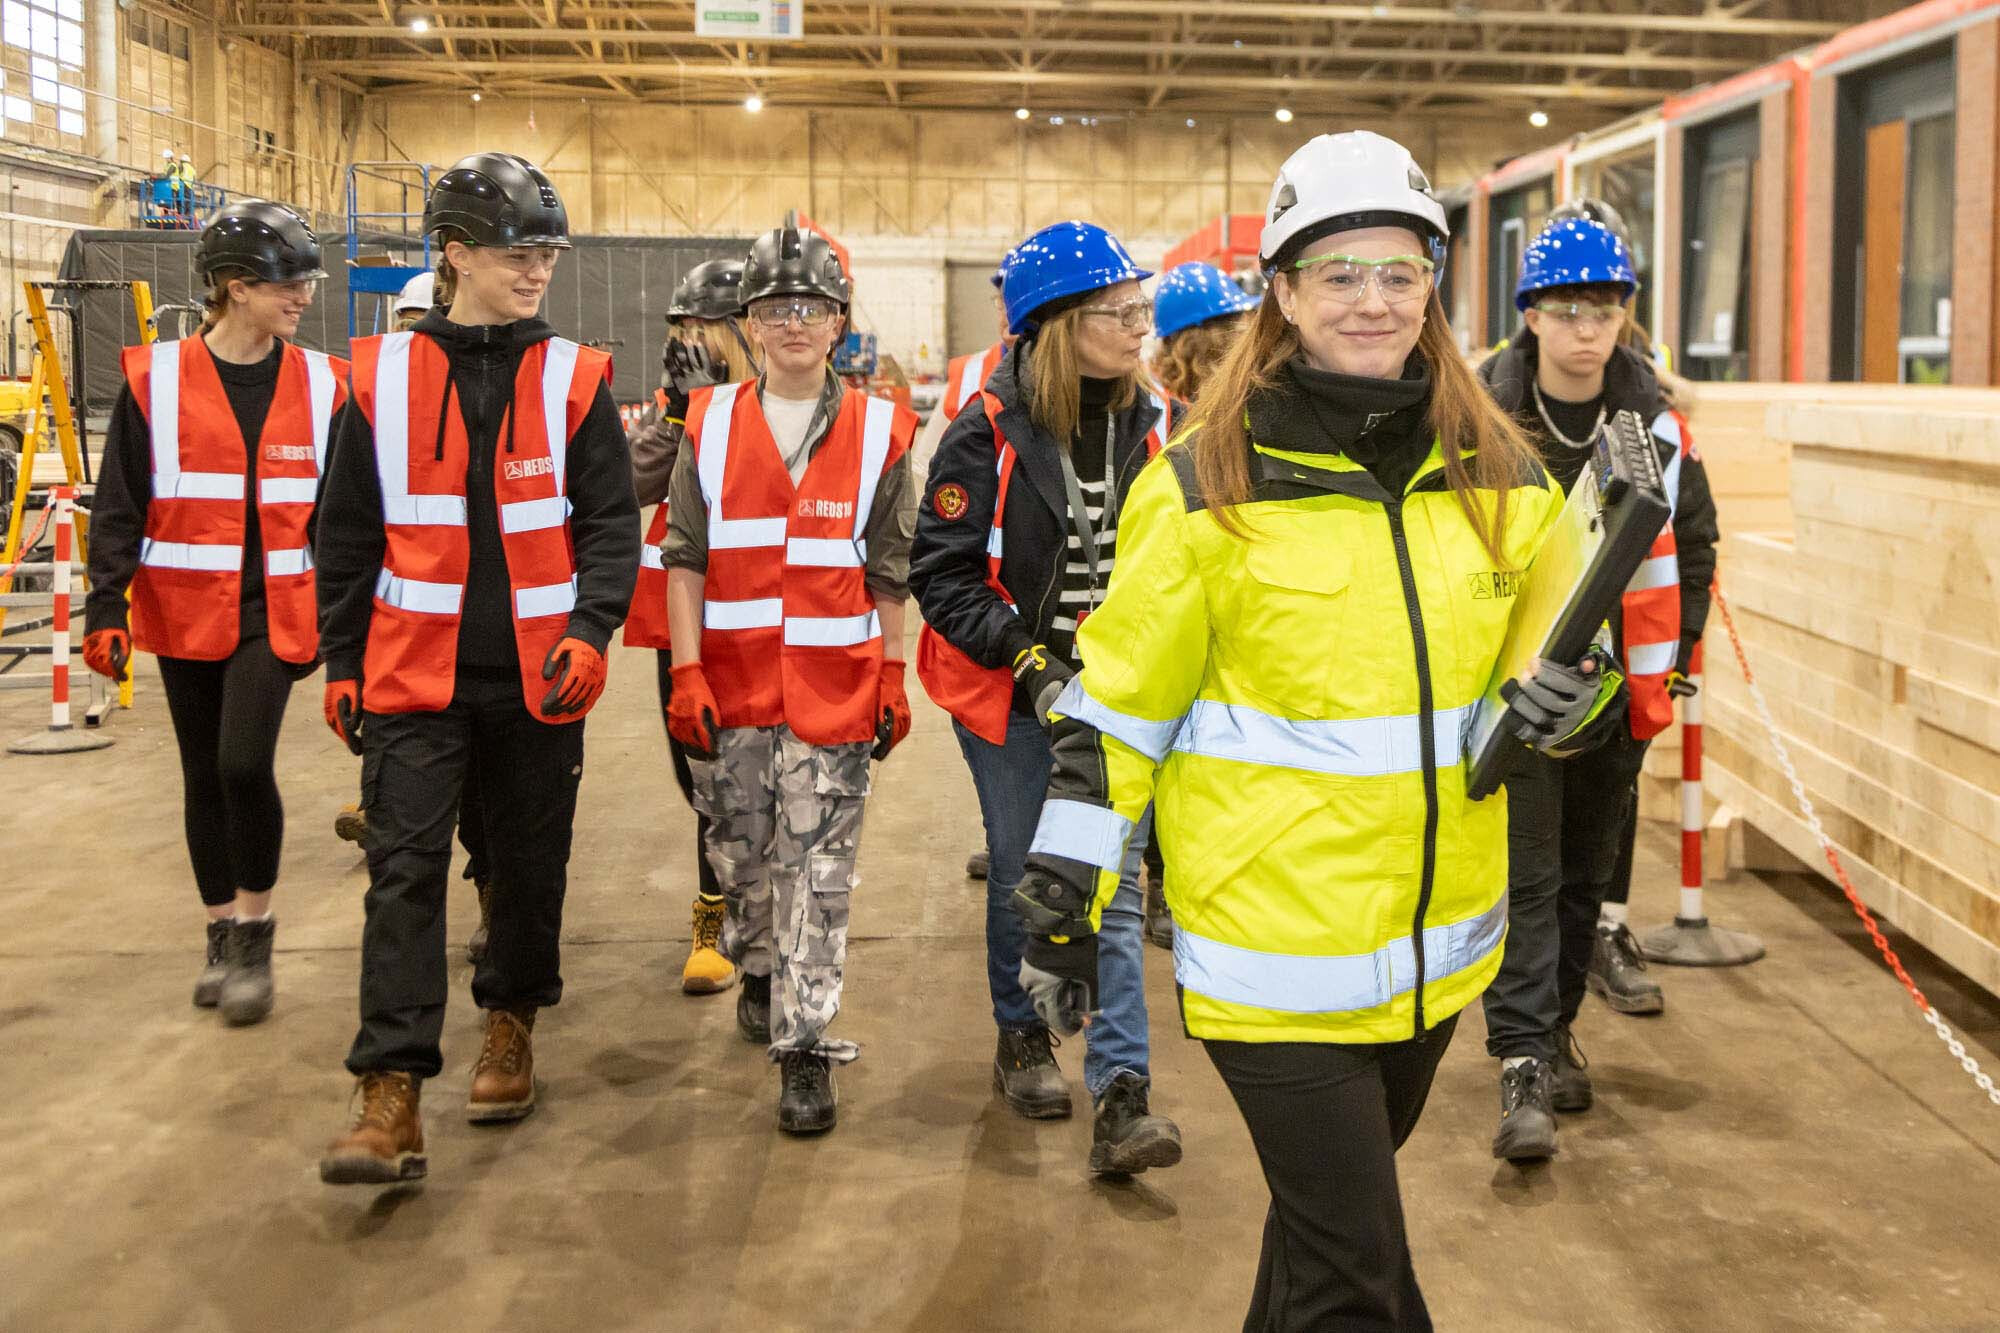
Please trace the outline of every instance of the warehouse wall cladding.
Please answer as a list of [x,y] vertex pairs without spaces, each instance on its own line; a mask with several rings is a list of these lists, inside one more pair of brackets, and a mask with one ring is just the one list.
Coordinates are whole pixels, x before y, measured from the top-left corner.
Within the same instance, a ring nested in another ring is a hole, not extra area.
[[[709,259],[742,257],[750,241],[723,237],[580,237],[551,279],[543,315],[569,338],[611,351],[614,371],[613,394],[621,403],[645,400],[660,380],[659,349],[665,330],[665,311],[676,284],[689,269]],[[180,337],[181,312],[193,312],[186,331],[198,323],[202,290],[194,266],[197,232],[79,230],[72,235],[61,260],[59,278],[149,281],[156,310],[165,308],[160,337]],[[129,295],[121,290],[61,295],[62,302],[84,301],[86,395],[91,411],[108,411],[122,382],[118,350],[137,340]],[[345,266],[334,262],[301,323],[297,340],[303,348],[347,356],[348,295]],[[357,334],[387,331],[389,298],[361,302]],[[320,236],[329,257],[345,253],[346,235]]]

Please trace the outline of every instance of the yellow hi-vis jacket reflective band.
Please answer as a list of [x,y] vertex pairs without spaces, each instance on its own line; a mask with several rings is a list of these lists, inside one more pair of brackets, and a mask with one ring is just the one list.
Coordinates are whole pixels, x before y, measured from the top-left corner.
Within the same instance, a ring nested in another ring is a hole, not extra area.
[[1518,579],[1559,511],[1562,497],[1539,474],[1510,491],[1504,532],[1507,569],[1496,569],[1445,483],[1438,447],[1403,496],[1394,498],[1345,457],[1255,451],[1256,497],[1238,511],[1253,535],[1232,537],[1205,511],[1185,439],[1144,470],[1121,513],[1119,548],[1107,598],[1078,634],[1084,669],[1055,704],[1056,770],[1030,860],[1095,867],[1094,922],[1115,889],[1123,845],[1150,800],[1166,861],[1185,1024],[1195,1038],[1259,1041],[1385,1042],[1406,1039],[1458,1011],[1482,991],[1497,969],[1506,922],[1507,818],[1504,794],[1476,804],[1465,799],[1462,732],[1504,640]]

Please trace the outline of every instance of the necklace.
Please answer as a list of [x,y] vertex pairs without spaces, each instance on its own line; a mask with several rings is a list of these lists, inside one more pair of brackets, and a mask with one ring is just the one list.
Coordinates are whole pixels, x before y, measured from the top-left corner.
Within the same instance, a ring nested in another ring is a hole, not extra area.
[[1547,410],[1540,391],[1538,380],[1531,380],[1531,390],[1539,416],[1543,424],[1557,441],[1572,449],[1581,450],[1593,447],[1598,434],[1606,422],[1606,410],[1600,399],[1596,420],[1584,439],[1578,440],[1567,436],[1556,426]]

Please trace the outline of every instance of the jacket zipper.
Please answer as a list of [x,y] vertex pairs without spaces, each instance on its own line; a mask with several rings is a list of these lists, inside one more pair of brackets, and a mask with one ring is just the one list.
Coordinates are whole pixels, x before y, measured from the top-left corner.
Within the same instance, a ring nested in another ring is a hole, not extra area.
[[1434,700],[1424,623],[1403,520],[1403,499],[1391,498],[1385,505],[1399,567],[1415,653],[1419,691],[1420,749],[1424,774],[1426,811],[1420,891],[1412,928],[1412,943],[1416,970],[1413,1038],[1421,1038],[1425,1030],[1423,993],[1426,977],[1426,963],[1422,935],[1434,883],[1436,840],[1439,818]]

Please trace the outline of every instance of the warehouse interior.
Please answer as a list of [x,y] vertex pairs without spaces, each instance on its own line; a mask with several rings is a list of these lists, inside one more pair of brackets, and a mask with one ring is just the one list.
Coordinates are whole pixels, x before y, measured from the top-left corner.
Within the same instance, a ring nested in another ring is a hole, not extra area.
[[[331,832],[362,767],[321,728],[322,672],[294,685],[274,755],[284,811],[272,1017],[231,1029],[185,1000],[198,942],[176,734],[155,656],[141,647],[123,687],[84,670],[85,537],[132,346],[199,336],[204,221],[249,199],[283,202],[317,233],[326,271],[294,340],[338,359],[392,327],[404,279],[444,259],[423,227],[428,191],[470,153],[513,152],[543,170],[571,229],[541,311],[561,337],[609,354],[608,390],[635,433],[658,419],[668,310],[689,274],[788,224],[826,238],[852,288],[851,332],[834,370],[928,422],[995,336],[995,268],[1025,237],[1070,218],[1105,228],[1148,273],[1201,261],[1257,297],[1274,176],[1314,136],[1369,129],[1406,147],[1447,220],[1435,296],[1472,366],[1523,337],[1516,283],[1552,212],[1586,197],[1616,206],[1636,280],[1630,317],[1672,382],[1718,515],[1714,600],[1675,720],[1646,749],[1629,868],[1633,933],[1714,925],[1719,967],[1648,951],[1665,1012],[1619,1015],[1593,992],[1576,1023],[1598,1096],[1545,1162],[1496,1161],[1485,1015],[1472,1003],[1395,1167],[1415,1270],[1437,1329],[1990,1330],[2000,1299],[2000,563],[2000,0],[1387,0],[0,0],[0,781],[12,795],[0,862],[0,1063],[16,1075],[15,1112],[0,1129],[0,1329],[1219,1329],[1245,1327],[1270,1194],[1239,1105],[1184,1022],[1177,952],[1145,949],[1153,1108],[1176,1119],[1186,1155],[1170,1170],[1093,1175],[1090,1107],[1047,1124],[1020,1118],[990,1089],[986,890],[965,865],[988,835],[949,701],[918,686],[918,607],[908,613],[910,736],[875,767],[848,946],[839,1128],[803,1139],[772,1128],[773,1066],[736,1036],[737,996],[682,993],[698,835],[668,760],[650,650],[614,639],[580,777],[562,926],[563,1002],[541,1012],[537,1114],[513,1126],[467,1126],[457,1112],[480,1040],[465,948],[482,910],[452,865],[444,1071],[424,1087],[431,1177],[378,1189],[331,1189],[312,1165],[342,1117],[371,861]],[[1056,1054],[1081,1096],[1082,1034]]]

